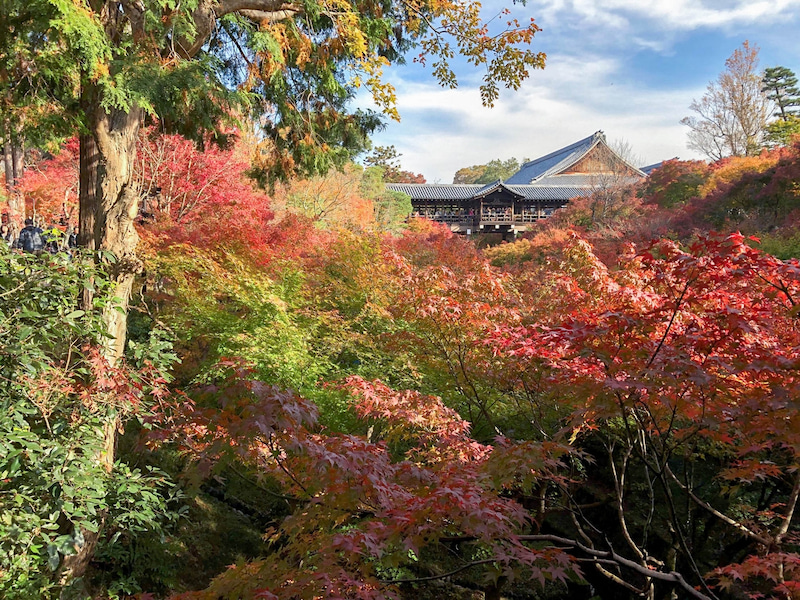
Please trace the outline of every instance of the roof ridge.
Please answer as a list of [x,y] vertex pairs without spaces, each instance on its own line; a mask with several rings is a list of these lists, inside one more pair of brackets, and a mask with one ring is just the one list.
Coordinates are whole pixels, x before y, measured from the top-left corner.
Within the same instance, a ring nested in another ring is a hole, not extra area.
[[527,162],[520,167],[520,170],[530,165],[536,164],[543,161],[558,155],[568,153],[589,142],[593,145],[600,140],[604,140],[605,138],[603,131],[599,130],[591,135],[568,146],[556,150],[548,154]]

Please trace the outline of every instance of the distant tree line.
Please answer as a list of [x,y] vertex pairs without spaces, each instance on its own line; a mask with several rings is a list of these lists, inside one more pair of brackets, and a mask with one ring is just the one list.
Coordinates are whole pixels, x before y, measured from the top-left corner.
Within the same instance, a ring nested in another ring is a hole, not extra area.
[[486,164],[461,168],[454,174],[453,184],[485,184],[492,183],[499,180],[504,181],[517,172],[520,168],[528,159],[523,159],[521,162],[517,159],[513,157],[506,160],[496,159],[490,161]]

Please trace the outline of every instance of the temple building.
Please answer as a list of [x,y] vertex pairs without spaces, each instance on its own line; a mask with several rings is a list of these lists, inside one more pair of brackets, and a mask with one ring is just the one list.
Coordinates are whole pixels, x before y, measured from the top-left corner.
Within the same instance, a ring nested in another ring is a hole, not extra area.
[[646,176],[644,172],[630,164],[607,145],[603,131],[598,132],[569,146],[523,164],[519,171],[506,180],[488,184],[411,184],[395,183],[387,184],[388,189],[409,194],[416,215],[449,224],[453,231],[466,234],[481,233],[501,233],[504,237],[525,231],[536,221],[547,217],[576,197],[585,197],[603,189],[635,183]]

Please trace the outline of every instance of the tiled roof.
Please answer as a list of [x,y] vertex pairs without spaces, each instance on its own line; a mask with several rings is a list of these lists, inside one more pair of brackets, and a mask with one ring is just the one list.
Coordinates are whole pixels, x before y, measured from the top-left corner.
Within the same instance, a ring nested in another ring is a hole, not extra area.
[[[480,184],[413,184],[391,183],[386,185],[387,189],[408,194],[412,200],[468,200],[485,194],[480,192],[489,191],[499,184],[487,186]],[[575,197],[589,195],[592,191],[593,187],[582,185],[543,185],[539,184],[519,185],[503,185],[511,191],[528,200],[568,200]]]
[[[552,175],[538,180],[534,183],[529,185],[553,187],[578,187],[597,188],[602,182],[601,178],[595,175],[579,174],[569,174],[565,175]],[[513,185],[510,180],[505,183]]]
[[507,185],[508,188],[521,194],[526,200],[568,200],[577,197],[588,196],[592,193],[593,189],[583,186],[579,187],[559,186],[518,185],[517,185]]
[[523,164],[519,171],[510,177],[506,182],[510,184],[529,184],[548,175],[557,173],[574,164],[596,145],[605,139],[603,133],[599,131],[592,135],[571,145],[529,162]]
[[493,192],[502,189],[510,190],[512,194],[516,194],[524,197],[523,195],[507,186],[500,180],[494,182],[485,186],[480,190],[476,193],[474,197],[479,198],[483,198]]
[[404,192],[414,200],[467,200],[472,198],[486,185],[482,184],[420,184],[388,183],[385,188],[394,191]]
[[[560,173],[574,165],[585,156],[596,146],[600,144],[606,146],[605,135],[601,130],[592,135],[571,145],[529,162],[523,164],[519,171],[506,180],[506,184],[530,184],[537,183],[546,178],[553,176],[565,177]],[[640,171],[638,169],[617,155],[618,158],[634,171]],[[642,177],[645,174],[638,172]]]
[[[641,171],[647,175],[649,175],[655,170],[661,167],[666,161],[662,161],[657,163],[645,166],[640,168]],[[670,160],[678,160],[678,157],[676,157]]]
[[[387,189],[406,193],[415,201],[457,201],[483,198],[495,191],[502,188],[527,200],[564,201],[580,196],[588,196],[594,190],[607,185],[603,174],[579,173],[561,174],[566,170],[573,166],[599,144],[605,145],[605,136],[601,130],[592,135],[571,145],[535,160],[525,163],[518,172],[504,182],[498,181],[488,184],[409,184],[397,183],[387,184]],[[640,176],[623,177],[614,176],[614,183],[633,183],[645,175],[634,166],[624,163]]]

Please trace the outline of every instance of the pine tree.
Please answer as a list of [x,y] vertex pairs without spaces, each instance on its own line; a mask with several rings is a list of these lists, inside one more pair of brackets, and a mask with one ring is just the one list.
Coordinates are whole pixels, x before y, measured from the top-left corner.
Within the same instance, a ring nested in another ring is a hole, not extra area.
[[800,106],[800,90],[797,86],[798,82],[796,77],[793,71],[785,67],[778,66],[765,69],[762,81],[762,91],[766,93],[768,98],[776,104],[777,110],[773,115],[784,121],[788,121],[790,116],[798,113],[798,108],[792,108]]

